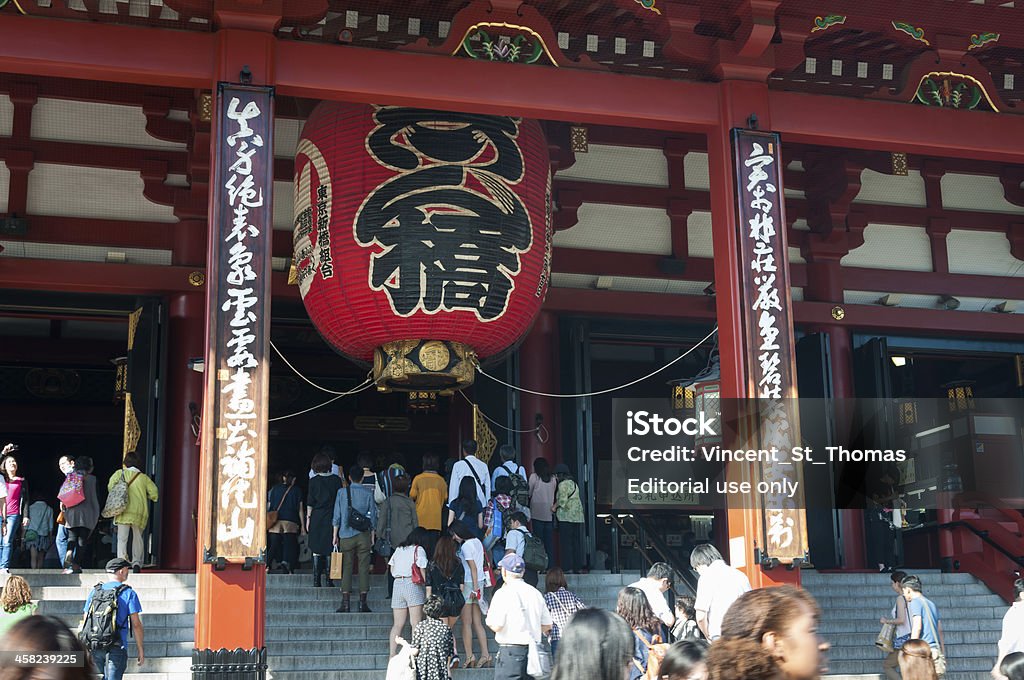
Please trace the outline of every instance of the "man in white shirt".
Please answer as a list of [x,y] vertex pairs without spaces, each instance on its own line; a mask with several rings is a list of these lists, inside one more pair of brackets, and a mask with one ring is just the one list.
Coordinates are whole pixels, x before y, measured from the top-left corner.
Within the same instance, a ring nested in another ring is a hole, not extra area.
[[505,584],[494,593],[486,619],[486,624],[495,634],[495,639],[499,646],[494,673],[495,680],[531,680],[527,672],[529,644],[541,642],[543,636],[551,631],[552,619],[541,593],[522,579],[525,569],[525,562],[516,554],[507,554],[499,564]]
[[1008,655],[1015,652],[1024,652],[1024,578],[1014,581],[1014,600],[1010,608],[1004,616],[1002,624],[1002,632],[998,644],[998,657],[991,672],[992,676],[998,680],[1005,680],[1005,676],[1000,671],[1000,667],[1004,658]]
[[513,446],[507,444],[500,446],[498,452],[502,462],[493,472],[491,477],[492,487],[499,477],[508,476],[512,474],[519,474],[525,482],[528,478],[524,466],[516,464],[516,453]]
[[491,480],[487,464],[480,460],[475,455],[477,448],[477,443],[473,440],[466,440],[462,446],[462,459],[455,463],[452,469],[451,478],[449,485],[449,505],[454,502],[458,495],[462,478],[467,476],[473,478],[478,498],[482,507],[486,507],[491,495]]
[[644,592],[655,615],[670,629],[674,625],[675,617],[664,594],[673,587],[674,575],[671,566],[663,562],[659,562],[652,565],[645,578],[631,584],[630,587],[636,588]]
[[748,577],[740,571],[731,567],[725,563],[719,551],[712,544],[702,544],[695,547],[690,558],[692,568],[699,574],[695,605],[697,625],[708,640],[713,640],[720,637],[722,621],[731,604],[743,594],[751,589]]

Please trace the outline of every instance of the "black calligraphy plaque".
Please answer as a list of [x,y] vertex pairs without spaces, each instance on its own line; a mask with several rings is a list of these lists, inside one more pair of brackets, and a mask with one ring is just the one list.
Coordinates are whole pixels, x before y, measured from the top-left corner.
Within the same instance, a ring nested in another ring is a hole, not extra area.
[[207,283],[208,329],[202,447],[206,488],[201,496],[209,507],[199,509],[207,521],[203,537],[206,561],[223,558],[231,562],[263,557],[266,538],[266,476],[269,363],[268,356],[270,305],[273,166],[273,88],[220,83],[218,89],[215,129],[215,177],[211,185],[212,208]]
[[[748,355],[749,396],[757,399],[759,449],[776,448],[788,458],[800,443],[793,331],[792,305],[788,275],[788,252],[779,135],[774,133],[734,128],[732,133],[737,201],[737,220],[744,330]],[[760,463],[760,479],[776,489],[763,495],[765,549],[768,555],[783,562],[804,558],[807,546],[801,470],[797,462]],[[795,494],[785,491],[797,484]]]

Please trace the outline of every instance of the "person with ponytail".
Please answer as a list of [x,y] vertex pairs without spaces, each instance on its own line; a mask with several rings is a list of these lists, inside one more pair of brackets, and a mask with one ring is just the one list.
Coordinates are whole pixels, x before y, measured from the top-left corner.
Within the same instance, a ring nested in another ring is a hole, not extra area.
[[750,591],[742,595],[731,606],[723,619],[721,637],[711,646],[707,658],[708,680],[818,680],[826,670],[828,643],[818,635],[819,610],[814,598],[805,591],[793,586],[786,585]]

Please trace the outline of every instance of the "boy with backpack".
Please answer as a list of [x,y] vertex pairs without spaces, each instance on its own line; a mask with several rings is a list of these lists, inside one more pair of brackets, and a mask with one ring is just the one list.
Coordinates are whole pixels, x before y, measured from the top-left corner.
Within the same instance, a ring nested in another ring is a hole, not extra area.
[[78,636],[90,651],[103,680],[121,680],[127,666],[127,639],[130,631],[135,640],[137,649],[137,661],[140,668],[144,663],[144,630],[140,615],[142,610],[138,596],[132,588],[125,583],[131,570],[131,562],[121,558],[114,558],[106,563],[106,571],[112,575],[112,580],[96,585],[86,600],[83,619]]
[[509,529],[506,535],[506,555],[514,554],[522,558],[525,564],[525,573],[522,580],[535,587],[539,580],[538,572],[547,571],[548,557],[542,541],[526,529],[526,517],[521,511],[512,512],[509,518]]

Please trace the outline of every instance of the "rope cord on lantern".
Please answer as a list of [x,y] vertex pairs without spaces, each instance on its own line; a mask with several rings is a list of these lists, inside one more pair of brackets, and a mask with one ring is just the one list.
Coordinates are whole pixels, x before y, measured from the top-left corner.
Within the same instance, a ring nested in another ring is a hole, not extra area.
[[500,428],[509,432],[518,434],[527,433],[533,433],[537,435],[538,441],[543,444],[547,442],[550,435],[546,427],[541,422],[537,427],[529,429],[516,429],[507,427],[496,420],[490,417],[480,409],[478,405],[473,402],[460,390],[459,393],[469,404],[477,406],[479,414],[486,420],[492,424]]
[[321,403],[308,408],[301,411],[286,415],[272,418],[268,418],[268,422],[277,421],[301,415],[320,408],[340,399],[346,396],[349,396],[365,390],[373,386],[373,380],[368,377],[365,381],[355,388],[347,392],[339,393],[335,396]]
[[[296,369],[276,346],[271,340],[270,342],[270,346],[291,370],[303,380],[311,386],[324,392],[330,394],[342,396],[346,396],[354,392],[343,392],[334,390],[318,385],[309,379]],[[364,382],[360,387],[365,384]]]
[[534,391],[508,383],[484,371],[477,362],[475,364],[477,372],[493,381],[511,389],[538,396],[554,398],[578,398],[601,395],[627,388],[639,383],[670,367],[697,349],[715,335],[717,330],[717,325],[708,335],[674,359],[666,364],[644,376],[627,383],[611,388],[586,393],[574,394],[558,394]]

